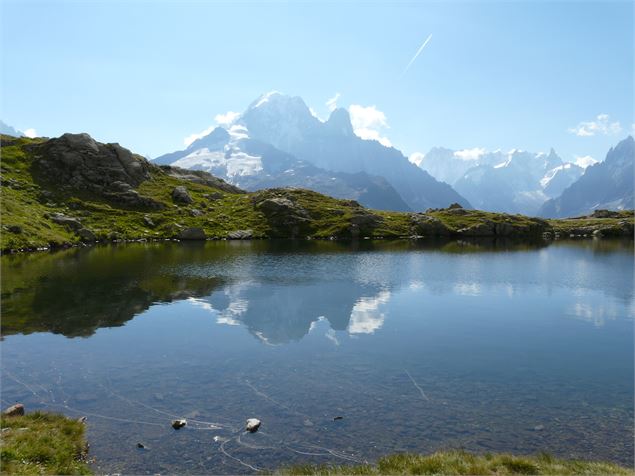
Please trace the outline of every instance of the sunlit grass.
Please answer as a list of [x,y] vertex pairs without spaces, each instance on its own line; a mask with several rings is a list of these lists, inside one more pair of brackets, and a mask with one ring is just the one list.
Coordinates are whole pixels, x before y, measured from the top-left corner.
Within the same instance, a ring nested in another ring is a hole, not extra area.
[[72,474],[92,474],[84,459],[88,447],[84,438],[84,424],[61,415],[42,412],[34,412],[23,416],[1,417],[1,437],[0,474],[20,475],[41,474],[61,475]]
[[288,475],[354,475],[358,474],[417,475],[634,475],[633,471],[611,463],[558,459],[546,454],[535,456],[515,456],[508,454],[494,454],[476,455],[463,451],[444,451],[428,455],[406,454],[397,454],[382,458],[374,465],[340,466],[322,465],[324,466],[299,465],[282,468],[275,474]]

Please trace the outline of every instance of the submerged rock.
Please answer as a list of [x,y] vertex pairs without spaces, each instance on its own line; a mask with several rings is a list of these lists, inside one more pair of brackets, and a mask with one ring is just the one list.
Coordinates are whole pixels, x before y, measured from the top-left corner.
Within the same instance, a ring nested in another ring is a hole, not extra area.
[[259,419],[253,418],[249,418],[246,422],[246,431],[253,433],[257,432],[261,425],[261,421]]
[[184,419],[176,419],[178,420],[174,420],[171,422],[171,426],[176,430],[177,430],[187,425],[187,421]]
[[18,403],[9,407],[3,411],[3,415],[8,416],[23,416],[25,413],[25,409],[23,404],[19,403]]
[[332,419],[335,421],[341,420],[345,417],[341,416],[336,416]]

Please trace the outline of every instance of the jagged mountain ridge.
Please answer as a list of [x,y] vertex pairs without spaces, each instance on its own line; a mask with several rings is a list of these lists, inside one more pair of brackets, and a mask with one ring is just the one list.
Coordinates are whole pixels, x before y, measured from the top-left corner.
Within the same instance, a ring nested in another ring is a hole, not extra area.
[[539,216],[550,217],[554,218],[585,215],[599,209],[622,210],[633,209],[635,205],[634,194],[634,183],[635,142],[632,136],[629,136],[608,151],[606,159],[587,168],[585,172],[579,179],[564,190],[560,196],[545,202],[539,211]]
[[482,149],[476,149],[460,151],[437,147],[430,150],[419,162],[419,166],[437,178],[448,182],[477,208],[486,210],[534,215],[546,200],[556,197],[568,186],[581,176],[584,169],[578,165],[564,162],[552,148],[549,153],[533,153],[519,150],[486,152]]
[[[304,186],[308,183],[318,191],[342,198],[356,198],[363,204],[374,208],[400,210],[421,210],[434,207],[444,207],[456,201],[469,208],[469,203],[448,185],[438,181],[411,163],[400,151],[371,140],[363,140],[354,133],[349,114],[345,109],[335,109],[325,123],[313,115],[302,99],[274,92],[263,95],[251,104],[244,113],[225,129],[233,143],[221,150],[213,150],[205,145],[217,145],[216,140],[224,134],[216,129],[207,136],[192,144],[184,151],[164,155],[156,159],[160,163],[173,163],[179,160],[178,166],[203,168],[230,181],[249,189],[260,187],[261,176],[266,174],[260,157],[244,153],[246,149],[254,149],[253,141],[270,146],[281,153],[292,156],[299,161],[300,169],[314,174],[295,177],[291,174],[280,176],[273,174],[261,180],[269,186]],[[325,176],[335,183],[326,188]],[[274,168],[273,159],[264,161]],[[228,174],[223,176],[222,167],[227,168]],[[395,197],[392,190],[399,196],[400,200]],[[316,169],[307,169],[308,164]]]

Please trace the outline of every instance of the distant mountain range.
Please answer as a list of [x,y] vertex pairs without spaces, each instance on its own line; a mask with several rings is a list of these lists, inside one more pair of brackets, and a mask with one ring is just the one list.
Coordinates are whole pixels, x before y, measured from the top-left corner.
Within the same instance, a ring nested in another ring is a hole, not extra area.
[[584,169],[576,164],[564,162],[553,149],[548,153],[533,153],[519,150],[486,152],[481,149],[458,151],[442,148],[432,148],[419,162],[419,166],[436,178],[450,184],[477,209],[535,215],[546,200],[557,197],[567,187],[577,180],[584,173]]
[[575,182],[565,189],[559,197],[547,201],[539,210],[539,215],[552,218],[587,215],[598,209],[620,210],[635,209],[634,192],[634,186],[635,172],[634,168],[635,156],[635,141],[631,135],[610,149],[605,160],[587,168],[584,174]]
[[9,135],[15,137],[23,137],[24,133],[18,130],[17,130],[11,126],[0,120],[0,133],[3,134]]
[[335,109],[327,121],[322,121],[313,115],[302,99],[274,92],[263,95],[251,104],[244,113],[226,127],[219,127],[184,150],[166,154],[156,159],[156,163],[208,171],[248,190],[277,186],[285,186],[309,188],[340,198],[357,199],[361,204],[374,208],[400,210],[422,210],[447,206],[455,202],[469,208],[471,204],[448,184],[438,181],[412,163],[397,149],[385,146],[376,141],[362,139],[354,133],[349,114],[345,109]]

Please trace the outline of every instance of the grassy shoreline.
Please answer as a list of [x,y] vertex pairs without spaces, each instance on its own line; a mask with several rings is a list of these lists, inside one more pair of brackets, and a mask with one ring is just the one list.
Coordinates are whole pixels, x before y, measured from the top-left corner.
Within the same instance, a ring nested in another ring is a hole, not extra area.
[[[477,475],[524,475],[528,474],[571,475],[598,475],[602,474],[629,475],[635,474],[633,470],[608,462],[558,459],[547,454],[532,456],[521,456],[502,453],[475,454],[460,450],[448,450],[425,455],[404,453],[389,455],[379,459],[376,464],[348,465],[306,465],[284,466],[268,474],[293,476],[297,475],[398,474]],[[85,438],[85,424],[60,414],[38,411],[22,416],[1,416],[1,443],[0,474],[22,475],[41,474],[94,474],[87,461],[88,444]]]
[[503,453],[491,453],[480,455],[458,450],[436,452],[430,455],[410,454],[395,454],[380,458],[377,464],[342,466],[326,466],[301,465],[282,468],[273,474],[290,476],[309,475],[380,475],[384,474],[397,475],[610,475],[633,475],[634,471],[612,463],[575,460],[562,460],[543,453],[537,456],[519,456]]
[[0,445],[1,449],[0,462],[0,474],[20,475],[43,474],[92,474],[86,460],[88,446],[85,437],[85,424],[60,414],[37,411],[21,416],[10,416],[2,415],[0,420],[1,428]]

